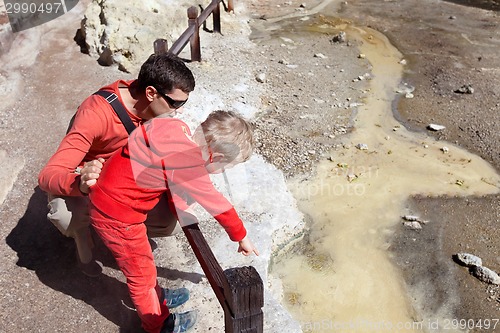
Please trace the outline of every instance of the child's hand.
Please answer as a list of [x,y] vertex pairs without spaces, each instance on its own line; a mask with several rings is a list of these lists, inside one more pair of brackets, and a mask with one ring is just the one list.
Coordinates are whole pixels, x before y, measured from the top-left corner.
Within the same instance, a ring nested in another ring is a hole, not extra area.
[[258,257],[259,253],[258,251],[253,244],[248,238],[246,235],[239,243],[238,252],[240,252],[244,255],[247,256],[251,255],[252,252],[256,254]]

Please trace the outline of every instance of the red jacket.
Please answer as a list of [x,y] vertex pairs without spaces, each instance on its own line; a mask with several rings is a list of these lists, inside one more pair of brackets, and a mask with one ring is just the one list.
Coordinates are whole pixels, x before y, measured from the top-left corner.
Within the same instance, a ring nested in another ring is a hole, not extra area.
[[[76,196],[82,195],[79,189],[79,175],[74,172],[76,168],[84,163],[101,157],[107,159],[126,144],[128,135],[123,125],[109,103],[108,104],[102,96],[90,95],[80,106],[77,111],[71,128],[60,144],[56,152],[41,171],[38,177],[40,188],[49,193],[57,195]],[[128,86],[134,81],[117,81],[102,88],[116,93],[123,104],[118,88],[120,86]],[[139,117],[128,112],[131,119],[136,126],[142,121]]]
[[172,118],[154,118],[132,132],[127,145],[113,156],[105,163],[96,185],[92,186],[89,195],[93,205],[103,213],[114,219],[124,223],[131,224],[142,223],[146,218],[147,213],[157,204],[162,193],[168,192],[171,206],[174,207],[181,224],[188,223],[183,217],[185,212],[189,207],[188,202],[196,201],[210,213],[226,230],[233,241],[239,241],[245,237],[246,231],[241,220],[230,202],[214,188],[205,167],[200,148],[191,138],[191,134],[187,125],[180,120]]

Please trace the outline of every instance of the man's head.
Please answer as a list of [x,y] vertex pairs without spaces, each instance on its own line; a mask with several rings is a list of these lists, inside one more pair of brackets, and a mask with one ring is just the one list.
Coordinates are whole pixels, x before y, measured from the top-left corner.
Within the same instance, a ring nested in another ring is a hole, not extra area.
[[149,109],[145,118],[146,119],[166,114],[175,114],[176,110],[180,110],[189,97],[189,93],[194,90],[195,86],[194,76],[190,70],[180,58],[170,53],[152,54],[141,67],[137,81],[137,87],[140,92],[144,92],[145,96],[150,104]]
[[196,129],[194,136],[196,143],[202,147],[204,158],[207,162],[206,166],[208,173],[219,173],[223,171],[249,159],[253,151],[255,143],[253,136],[253,131],[252,126],[249,122],[239,115],[231,111],[223,111],[220,110],[210,113],[206,120]]

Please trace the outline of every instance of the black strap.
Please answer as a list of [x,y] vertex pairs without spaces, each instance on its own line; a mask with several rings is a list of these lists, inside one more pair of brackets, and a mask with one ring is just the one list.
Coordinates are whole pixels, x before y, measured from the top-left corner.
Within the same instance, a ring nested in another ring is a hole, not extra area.
[[117,114],[129,135],[136,127],[133,123],[124,107],[120,102],[119,98],[115,93],[103,90],[98,91],[93,94],[95,95],[99,95],[105,98],[106,101],[111,105],[115,112]]

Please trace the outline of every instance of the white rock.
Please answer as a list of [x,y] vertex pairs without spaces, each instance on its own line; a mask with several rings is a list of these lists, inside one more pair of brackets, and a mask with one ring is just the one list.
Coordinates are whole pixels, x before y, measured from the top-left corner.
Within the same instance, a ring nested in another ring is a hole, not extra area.
[[267,82],[266,81],[266,74],[264,73],[260,73],[256,76],[256,80],[261,83]]
[[486,267],[482,266],[474,266],[471,268],[471,272],[475,277],[484,282],[497,285],[500,285],[500,277],[497,273],[490,269]]
[[446,128],[445,126],[432,123],[427,126],[427,129],[434,131],[438,131],[442,130]]
[[482,266],[482,259],[474,255],[467,253],[457,253],[456,256],[457,259],[462,263],[468,267],[478,266]]
[[422,229],[422,227],[420,223],[416,221],[407,221],[402,224],[407,228],[414,230],[418,230]]
[[446,154],[447,153],[449,152],[449,148],[445,146],[441,148],[441,151]]
[[110,1],[94,0],[88,6],[82,21],[82,32],[89,54],[93,57],[99,59],[100,63],[107,65],[118,64],[120,69],[130,72],[137,72],[141,65],[153,51],[153,42],[159,38],[167,39],[170,46],[173,42],[175,36],[179,36],[184,31],[187,20],[185,9],[181,6],[172,6],[165,3],[133,0]]
[[321,53],[317,53],[313,55],[315,56],[314,57],[322,59],[326,59],[328,57]]
[[418,221],[419,219],[419,217],[415,215],[406,215],[402,216],[403,219],[407,221]]
[[355,147],[360,150],[368,150],[368,145],[363,143],[360,143],[355,146]]

